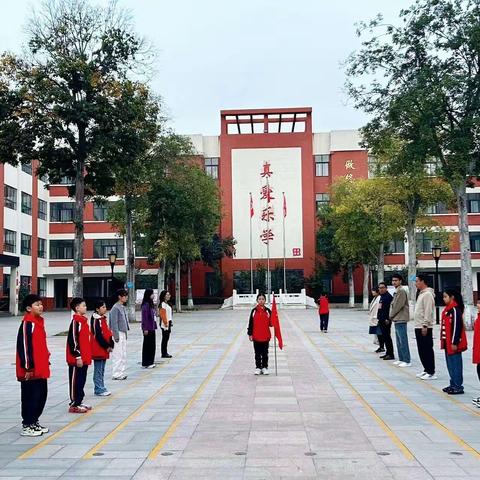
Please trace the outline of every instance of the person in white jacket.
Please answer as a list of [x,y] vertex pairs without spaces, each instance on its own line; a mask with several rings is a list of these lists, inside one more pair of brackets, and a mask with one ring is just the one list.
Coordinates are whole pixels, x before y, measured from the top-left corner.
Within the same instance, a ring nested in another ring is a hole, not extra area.
[[375,335],[374,343],[379,345],[379,348],[374,352],[376,353],[385,352],[383,338],[381,334],[380,328],[378,326],[378,320],[377,315],[379,306],[379,302],[380,298],[378,288],[373,288],[371,292],[373,297],[369,309],[369,334]]

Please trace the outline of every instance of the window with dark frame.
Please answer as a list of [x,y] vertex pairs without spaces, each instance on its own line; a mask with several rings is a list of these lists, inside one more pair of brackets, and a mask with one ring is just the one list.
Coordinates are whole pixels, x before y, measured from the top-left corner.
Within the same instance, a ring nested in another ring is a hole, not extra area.
[[94,249],[93,258],[108,258],[108,254],[113,251],[117,254],[117,258],[124,258],[124,238],[113,238],[111,239],[95,239],[93,242]]
[[24,255],[31,256],[31,247],[32,239],[31,235],[26,234],[22,233],[21,236],[21,255]]
[[398,240],[393,240],[389,242],[385,250],[386,255],[387,254],[400,253],[405,253],[405,244],[404,239],[400,240],[396,239]]
[[38,277],[37,280],[37,294],[41,297],[46,297],[47,291],[46,293],[47,283],[47,279],[44,277]]
[[95,202],[94,205],[93,214],[95,222],[96,221],[107,221],[108,213],[108,202]]
[[472,233],[474,232],[470,233],[470,243],[471,251],[474,252],[480,252],[480,233]]
[[206,174],[215,179],[218,179],[219,175],[219,158],[217,157],[213,157],[209,158],[205,158],[204,161],[204,166]]
[[435,215],[448,213],[448,210],[446,204],[442,202],[437,203],[426,208],[426,213],[431,215]]
[[467,196],[467,205],[468,213],[480,213],[480,193],[468,193]]
[[41,199],[38,199],[39,204],[38,213],[38,218],[42,220],[47,220],[47,202]]
[[73,222],[74,202],[55,202],[50,204],[50,220],[53,222]]
[[22,163],[21,166],[21,170],[26,173],[30,175],[32,175],[32,164],[30,163]]
[[21,192],[21,212],[30,215],[32,214],[32,196],[29,194],[25,192]]
[[46,258],[47,243],[46,239],[40,238],[38,238],[38,257],[41,258]]
[[316,155],[314,156],[315,162],[315,175],[318,177],[328,177],[329,175],[329,171],[330,155],[326,154],[321,154],[323,155]]
[[66,260],[73,259],[73,240],[50,240],[50,260]]
[[6,252],[12,253],[16,253],[16,233],[17,232],[6,229],[4,229],[4,240],[3,251]]
[[16,210],[17,206],[17,189],[8,185],[4,185],[4,201],[5,207],[15,210]]
[[322,208],[323,206],[328,205],[328,204],[330,200],[330,195],[326,193],[317,193],[316,196],[316,209],[318,210]]

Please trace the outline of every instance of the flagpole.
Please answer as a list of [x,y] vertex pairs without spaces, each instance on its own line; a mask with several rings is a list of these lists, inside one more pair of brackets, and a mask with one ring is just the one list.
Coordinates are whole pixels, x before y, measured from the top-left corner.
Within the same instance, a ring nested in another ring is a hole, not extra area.
[[252,194],[250,191],[250,210],[249,214],[250,218],[250,284],[251,294],[253,294],[253,255],[252,250],[253,246],[252,241]]
[[[271,303],[271,293],[270,268],[270,250],[269,246],[270,240],[269,217],[269,214],[267,214],[267,285],[268,297],[268,302]],[[269,181],[267,176],[267,189],[269,189]],[[267,201],[267,205],[268,207],[268,203]]]
[[282,192],[283,196],[283,271],[284,269],[283,275],[283,279],[284,293],[287,293],[286,278],[286,246],[285,231],[286,205],[285,192]]
[[[277,361],[277,346],[276,335],[276,331],[274,334],[274,355],[275,371],[275,375],[278,376]],[[274,296],[274,293],[273,294]]]

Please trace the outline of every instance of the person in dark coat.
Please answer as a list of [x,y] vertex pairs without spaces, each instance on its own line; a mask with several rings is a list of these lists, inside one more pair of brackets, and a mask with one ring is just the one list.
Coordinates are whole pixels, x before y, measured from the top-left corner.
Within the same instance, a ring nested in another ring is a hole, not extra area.
[[151,369],[155,367],[156,337],[157,324],[155,318],[155,309],[153,301],[154,294],[152,289],[146,289],[143,297],[141,309],[141,326],[143,333],[142,360],[142,367]]
[[382,335],[385,343],[386,353],[380,357],[384,360],[394,360],[393,342],[391,336],[391,331],[390,308],[393,298],[391,294],[388,291],[386,283],[382,282],[378,284],[380,295],[379,306],[377,316]]

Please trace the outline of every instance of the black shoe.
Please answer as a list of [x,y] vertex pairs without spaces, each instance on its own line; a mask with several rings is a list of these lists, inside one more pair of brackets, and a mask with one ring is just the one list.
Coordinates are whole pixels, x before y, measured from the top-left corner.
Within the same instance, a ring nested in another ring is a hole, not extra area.
[[384,355],[379,356],[380,359],[384,359],[387,355],[386,354]]
[[449,386],[445,387],[442,390],[443,392],[448,393],[452,390],[453,390],[453,387]]
[[451,388],[448,392],[447,390],[447,394],[453,395],[464,394],[464,390],[462,389],[457,389]]
[[168,354],[164,355],[162,355],[162,358],[172,358],[172,355]]
[[394,356],[386,355],[382,357],[380,357],[384,360],[394,360],[395,358]]
[[377,348],[374,353],[378,353],[385,352],[385,349],[381,348]]

